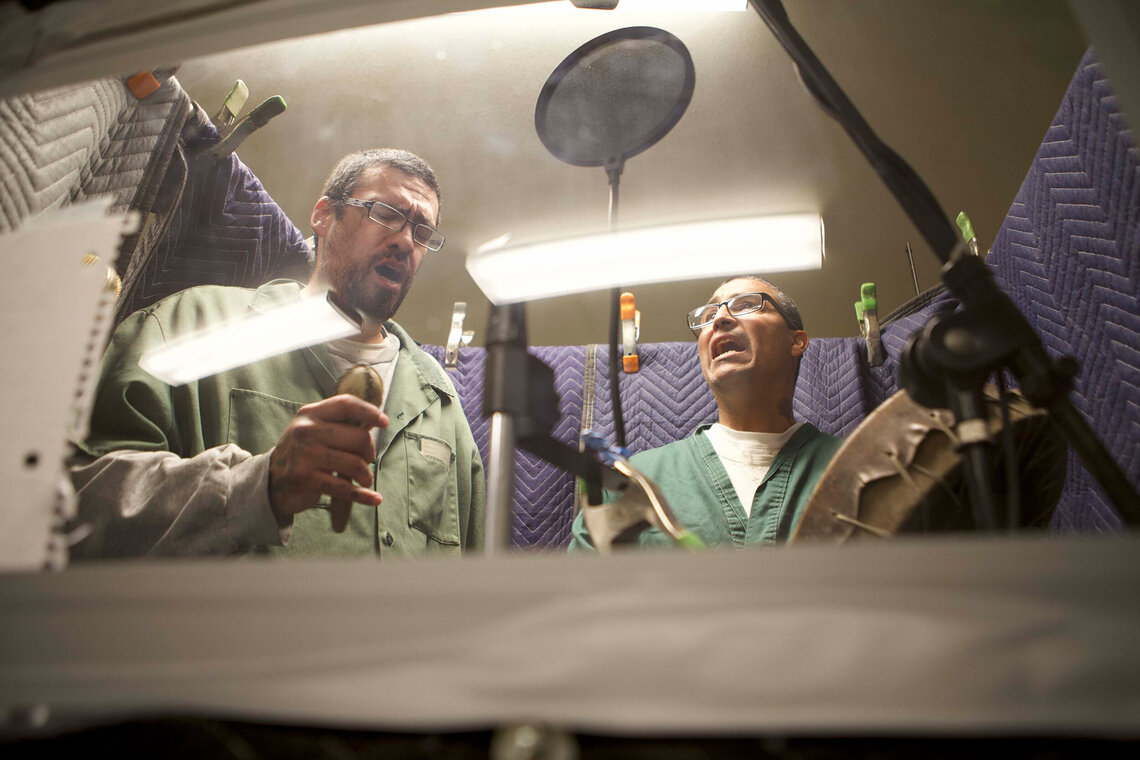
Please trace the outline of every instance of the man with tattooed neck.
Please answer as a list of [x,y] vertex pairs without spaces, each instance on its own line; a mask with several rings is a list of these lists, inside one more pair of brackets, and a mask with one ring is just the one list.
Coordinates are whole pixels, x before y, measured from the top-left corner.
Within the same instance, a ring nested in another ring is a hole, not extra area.
[[[842,441],[794,418],[792,401],[800,362],[810,343],[797,306],[783,291],[761,278],[749,275],[732,278],[718,287],[707,303],[689,312],[687,323],[697,337],[700,366],[717,404],[718,422],[701,425],[687,438],[632,456],[632,463],[661,487],[679,521],[708,545],[739,547],[785,541],[791,534],[816,483]],[[592,548],[581,513],[575,521],[571,550]],[[669,545],[672,539],[653,528],[642,532],[637,541],[643,545]]]

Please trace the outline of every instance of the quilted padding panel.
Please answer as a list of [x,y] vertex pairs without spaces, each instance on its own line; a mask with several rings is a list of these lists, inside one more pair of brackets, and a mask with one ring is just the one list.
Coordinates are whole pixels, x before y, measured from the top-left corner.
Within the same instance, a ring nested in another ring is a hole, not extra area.
[[[1005,289],[1039,333],[1048,351],[1055,356],[1065,354],[1076,357],[1082,366],[1071,397],[1134,485],[1140,486],[1140,162],[1135,141],[1123,120],[1105,76],[1090,50],[1082,62],[997,237],[988,260]],[[1070,453],[1067,482],[1052,523],[1061,530],[1117,530],[1122,522],[1074,453]]]
[[[574,500],[574,478],[568,473],[524,451],[517,451],[516,456],[512,535],[515,546],[527,549],[564,546],[569,540]],[[535,347],[531,351],[555,370],[555,390],[559,398],[560,417],[554,428],[554,436],[561,441],[576,445],[582,414],[585,346]],[[455,385],[485,465],[489,462],[490,421],[482,416],[482,405],[486,352],[484,348],[465,348],[460,350],[458,366],[448,373]],[[423,349],[443,364],[445,350],[442,346],[424,345]]]
[[[638,345],[640,370],[636,373],[619,375],[623,417],[626,430],[626,448],[635,453],[684,437],[698,425],[716,419],[716,407],[712,396],[700,373],[695,341]],[[608,346],[591,346],[596,354],[594,429],[608,440],[615,440],[614,416],[610,397]]]
[[0,100],[0,187],[0,233],[12,230],[27,217],[98,195],[113,195],[113,208],[126,209],[140,188],[171,114],[185,96],[177,84],[168,79],[161,89],[138,101],[118,79],[108,79]]
[[307,279],[310,254],[299,229],[291,222],[250,169],[234,153],[215,163],[202,153],[220,139],[217,131],[210,123],[189,124],[167,182],[176,186],[163,191],[177,199],[170,210],[163,213],[164,234],[150,245],[140,247],[130,265],[116,315],[118,320],[175,292],[194,285],[207,284],[256,287],[276,277]]

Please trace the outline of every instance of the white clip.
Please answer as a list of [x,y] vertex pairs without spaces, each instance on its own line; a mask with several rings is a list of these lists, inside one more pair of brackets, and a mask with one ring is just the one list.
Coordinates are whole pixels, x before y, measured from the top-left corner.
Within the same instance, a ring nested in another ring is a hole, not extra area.
[[222,136],[235,122],[237,117],[248,98],[249,92],[248,88],[242,80],[238,78],[227,95],[217,113],[213,116],[212,121]]
[[466,315],[466,302],[454,302],[451,326],[447,342],[444,365],[445,369],[456,369],[458,364],[458,351],[460,347],[470,345],[473,338],[474,331],[463,331],[463,325]]

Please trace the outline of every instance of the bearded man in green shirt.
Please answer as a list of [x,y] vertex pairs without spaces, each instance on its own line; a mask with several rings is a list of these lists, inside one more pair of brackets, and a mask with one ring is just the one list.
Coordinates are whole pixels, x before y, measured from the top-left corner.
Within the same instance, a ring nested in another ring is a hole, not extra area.
[[[697,338],[701,370],[718,406],[718,422],[700,426],[685,439],[633,455],[631,463],[661,488],[679,522],[708,546],[741,546],[782,542],[790,536],[816,483],[843,441],[794,418],[792,402],[800,361],[810,342],[793,299],[764,279],[751,275],[732,278],[719,286],[707,303],[689,312],[687,321]],[[574,522],[570,551],[593,549],[581,513]],[[671,545],[672,538],[651,527],[638,535],[639,545]]]
[[[72,557],[278,553],[299,556],[414,556],[459,553],[482,545],[485,493],[483,465],[452,382],[393,319],[428,251],[440,250],[444,237],[439,231],[440,188],[433,171],[422,159],[401,150],[383,149],[350,154],[336,166],[311,214],[316,265],[308,284],[280,279],[255,289],[203,285],[177,293],[127,318],[114,333],[102,364],[89,433],[71,473],[80,503]],[[170,386],[139,368],[141,354],[175,336],[327,292],[339,307],[362,318],[360,334],[257,361],[179,386]],[[339,376],[359,363],[371,366],[384,380],[380,406],[334,391]],[[342,530],[333,530],[332,510],[348,520]]]

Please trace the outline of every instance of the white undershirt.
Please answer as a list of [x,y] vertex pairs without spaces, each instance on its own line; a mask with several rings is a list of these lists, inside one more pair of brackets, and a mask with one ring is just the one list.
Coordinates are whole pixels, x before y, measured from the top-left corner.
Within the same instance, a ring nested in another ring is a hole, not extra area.
[[[387,331],[384,340],[379,343],[365,343],[345,338],[332,341],[326,344],[331,356],[338,378],[357,364],[367,364],[377,371],[383,383],[381,410],[385,409],[391,383],[399,353],[400,344],[398,337]],[[301,288],[301,297],[323,296],[325,290],[312,290],[306,285]]]
[[737,431],[715,422],[705,433],[728,474],[746,514],[750,516],[754,497],[772,462],[781,449],[804,423],[794,424],[782,434]]
[[399,354],[400,340],[393,333],[388,333],[380,344],[365,343],[345,338],[332,341],[326,344],[339,377],[357,364],[366,364],[376,370],[383,382],[383,389],[381,409],[385,407]]

